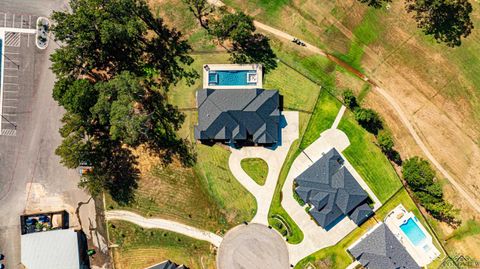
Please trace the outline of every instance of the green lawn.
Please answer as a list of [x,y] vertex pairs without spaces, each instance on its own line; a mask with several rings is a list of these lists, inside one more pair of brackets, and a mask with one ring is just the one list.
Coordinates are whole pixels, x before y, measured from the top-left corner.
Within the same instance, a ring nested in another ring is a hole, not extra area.
[[307,148],[310,144],[320,137],[320,134],[331,127],[339,111],[342,104],[333,96],[329,93],[327,89],[322,89],[319,95],[315,110],[311,117],[309,122],[308,127],[304,135],[301,143],[300,148],[303,149]]
[[241,166],[244,171],[258,184],[262,186],[264,185],[268,174],[268,165],[263,159],[257,158],[247,158],[241,160]]
[[282,224],[288,227],[290,231],[287,237],[288,242],[292,244],[297,244],[302,241],[304,236],[301,230],[281,205],[282,197],[282,189],[291,166],[293,162],[300,152],[299,147],[300,141],[297,139],[292,145],[287,156],[285,161],[282,167],[269,211],[269,224],[276,229],[282,234],[283,230],[277,226],[278,220],[282,220]]
[[277,68],[266,75],[264,81],[264,89],[278,89],[284,100],[284,110],[299,110],[311,112],[313,111],[315,104],[316,98],[321,88],[316,84],[307,79],[297,72],[286,65],[280,62]]
[[347,110],[339,125],[339,129],[346,133],[350,141],[350,146],[342,152],[348,160],[362,177],[376,195],[381,202],[385,201],[395,193],[402,185],[399,178],[394,169],[389,161],[381,151],[379,147],[374,144],[375,139],[373,135],[364,130],[361,126],[358,125],[354,118],[353,113]]
[[119,246],[112,249],[116,269],[143,269],[168,259],[180,264],[184,264],[192,269],[213,268],[215,267],[215,253],[208,242],[196,240],[186,236],[179,234],[159,229],[145,229],[131,223],[122,221],[109,221],[108,228],[111,242]]
[[381,34],[384,30],[383,24],[379,23],[380,19],[380,15],[386,13],[381,9],[374,9],[372,8],[367,10],[363,16],[361,23],[355,27],[353,31],[354,37],[351,41],[348,53],[342,54],[335,53],[339,58],[348,63],[353,67],[358,70],[362,70],[362,60],[365,46],[367,46],[377,40],[377,39]]
[[234,225],[238,224],[244,221],[250,221],[256,213],[256,202],[254,198],[238,181],[231,173],[228,164],[228,160],[231,153],[224,146],[216,145],[211,147],[199,144],[197,147],[198,157],[198,161],[195,169],[201,179],[203,184],[212,198],[225,214],[228,222]]
[[[320,268],[343,269],[353,262],[353,258],[348,254],[346,250],[350,245],[356,241],[366,232],[377,223],[377,220],[382,221],[391,210],[401,203],[408,211],[412,211],[422,223],[429,232],[430,230],[426,224],[426,221],[420,213],[415,204],[406,191],[403,189],[397,193],[374,214],[376,215],[368,220],[348,235],[336,245],[321,250],[301,260],[295,267],[297,269],[304,269],[308,263],[320,266],[321,265],[326,265],[329,267],[320,267]],[[433,262],[431,268],[436,268],[441,262],[445,256],[443,254]],[[434,240],[435,245],[442,253],[442,251],[437,242]]]

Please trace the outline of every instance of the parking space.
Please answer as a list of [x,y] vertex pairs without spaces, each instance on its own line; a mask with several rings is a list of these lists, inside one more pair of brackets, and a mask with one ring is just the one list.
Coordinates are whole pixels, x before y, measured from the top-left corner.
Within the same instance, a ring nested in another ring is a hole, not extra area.
[[3,85],[1,97],[1,131],[1,135],[16,135],[18,111],[22,95],[28,94],[32,90],[28,86],[32,84],[33,76],[33,65],[27,61],[33,59],[34,47],[33,38],[27,37],[32,34],[19,33],[11,34],[8,31],[5,35],[3,58]]
[[0,12],[0,27],[11,28],[31,29],[35,29],[35,27],[36,21],[38,17],[37,16],[18,14]]

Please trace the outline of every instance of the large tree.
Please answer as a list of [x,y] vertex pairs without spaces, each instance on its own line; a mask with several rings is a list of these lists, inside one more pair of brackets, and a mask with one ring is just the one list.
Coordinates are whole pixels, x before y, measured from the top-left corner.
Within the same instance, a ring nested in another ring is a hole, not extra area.
[[133,198],[132,191],[136,186],[138,172],[135,166],[137,161],[129,150],[142,144],[157,153],[162,155],[167,162],[176,156],[185,164],[192,164],[195,159],[188,145],[184,140],[177,137],[176,133],[185,118],[178,110],[167,102],[166,93],[171,85],[183,79],[190,83],[198,77],[197,73],[186,67],[194,61],[188,54],[190,47],[179,32],[166,27],[161,18],[154,18],[144,0],[70,0],[71,11],[54,12],[52,18],[55,23],[52,28],[55,38],[62,45],[50,56],[53,63],[52,69],[57,77],[53,92],[53,98],[67,110],[62,120],[63,126],[60,130],[63,141],[56,151],[64,165],[70,168],[74,168],[85,162],[93,165],[93,171],[82,178],[81,185],[94,195],[107,189],[118,202],[128,202]]
[[377,135],[379,131],[383,129],[383,121],[379,114],[375,111],[371,109],[359,108],[354,111],[355,117],[358,123],[369,132],[373,134]]
[[255,33],[256,29],[254,25],[253,18],[242,12],[237,12],[232,14],[230,13],[224,15],[219,19],[212,21],[209,31],[227,50],[231,56],[231,61],[235,63],[260,63],[263,65],[265,72],[269,72],[277,67],[276,56],[270,46],[268,37],[264,36],[263,34]]
[[469,35],[474,27],[470,17],[473,9],[468,0],[406,0],[406,8],[408,12],[413,12],[419,28],[423,30],[425,34],[433,36],[438,42],[442,42],[451,47],[457,46],[461,45],[461,37],[465,38]]
[[184,3],[188,5],[189,9],[198,21],[203,28],[208,30],[209,29],[209,25],[208,16],[214,12],[215,11],[215,7],[208,2],[208,0],[183,0]]

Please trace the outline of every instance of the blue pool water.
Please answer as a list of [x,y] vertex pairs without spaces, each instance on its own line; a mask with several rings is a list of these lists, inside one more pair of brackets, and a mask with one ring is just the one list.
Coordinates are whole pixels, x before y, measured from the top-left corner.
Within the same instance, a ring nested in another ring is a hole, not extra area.
[[228,71],[213,71],[209,72],[209,85],[228,86],[240,86],[255,85],[255,83],[248,83],[247,78],[248,73],[256,73],[255,71],[239,70],[230,70]]
[[401,230],[405,233],[412,243],[416,246],[420,245],[426,237],[425,235],[418,225],[416,219],[414,220],[413,218],[409,218],[407,222],[401,225],[400,226]]

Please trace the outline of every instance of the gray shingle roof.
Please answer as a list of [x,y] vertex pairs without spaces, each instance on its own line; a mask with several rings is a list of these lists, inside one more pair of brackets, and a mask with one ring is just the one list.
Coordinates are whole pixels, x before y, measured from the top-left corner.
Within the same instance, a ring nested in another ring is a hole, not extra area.
[[163,262],[152,266],[145,269],[189,269],[183,265],[178,265],[175,263],[169,260],[167,260]]
[[303,201],[313,206],[309,212],[316,222],[325,229],[329,229],[338,220],[343,216],[349,215],[355,223],[360,224],[373,213],[367,203],[368,195],[351,174],[343,165],[344,161],[339,153],[334,149],[332,149],[295,179],[297,186],[295,191]]
[[386,225],[382,223],[365,238],[356,245],[348,250],[355,259],[359,261],[365,268],[372,269],[419,269],[420,267],[406,250]]
[[280,114],[279,105],[280,99],[278,90],[249,89],[215,90],[211,89],[202,89],[197,92],[198,122],[194,129],[195,138],[201,140],[222,140],[233,143],[247,141],[262,144],[272,144],[278,142],[279,138],[279,130]]

